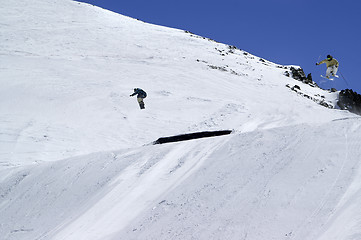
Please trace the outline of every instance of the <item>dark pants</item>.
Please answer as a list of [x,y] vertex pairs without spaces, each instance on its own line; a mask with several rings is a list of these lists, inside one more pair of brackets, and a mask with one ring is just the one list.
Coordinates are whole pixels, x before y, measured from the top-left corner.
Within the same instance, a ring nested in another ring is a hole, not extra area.
[[137,98],[140,108],[141,109],[145,109],[145,105],[143,101],[143,98]]

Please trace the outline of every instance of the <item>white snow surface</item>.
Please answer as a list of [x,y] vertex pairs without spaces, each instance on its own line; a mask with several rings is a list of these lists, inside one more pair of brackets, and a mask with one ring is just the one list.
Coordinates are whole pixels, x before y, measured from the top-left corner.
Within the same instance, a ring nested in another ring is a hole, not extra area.
[[[321,106],[317,102],[324,101],[336,108],[337,94],[304,84],[284,75],[290,67],[269,62],[244,51],[184,31],[149,24],[90,5],[68,0],[1,1],[0,19],[0,239],[13,240],[61,240],[177,239],[320,240],[361,240],[361,118],[348,112]],[[234,133],[224,136],[158,145],[150,144],[160,137],[202,131],[220,130],[232,129]],[[140,110],[136,98],[129,96],[137,86],[148,93],[145,110]],[[303,94],[298,94],[285,85],[300,87]]]

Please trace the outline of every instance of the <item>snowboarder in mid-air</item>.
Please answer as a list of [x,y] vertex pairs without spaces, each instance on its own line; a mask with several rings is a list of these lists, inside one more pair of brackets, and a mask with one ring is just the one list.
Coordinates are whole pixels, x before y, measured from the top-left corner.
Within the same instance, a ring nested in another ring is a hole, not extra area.
[[140,107],[140,109],[145,109],[145,105],[143,101],[143,99],[147,97],[147,95],[145,91],[139,88],[134,88],[134,93],[130,95],[131,97],[135,95],[137,95],[137,99]]
[[327,58],[324,60],[318,63],[316,63],[316,65],[320,65],[321,64],[326,63],[327,67],[326,74],[326,78],[329,79],[330,79],[331,75],[335,77],[339,77],[336,74],[338,70],[339,64],[339,62],[330,55],[327,55]]

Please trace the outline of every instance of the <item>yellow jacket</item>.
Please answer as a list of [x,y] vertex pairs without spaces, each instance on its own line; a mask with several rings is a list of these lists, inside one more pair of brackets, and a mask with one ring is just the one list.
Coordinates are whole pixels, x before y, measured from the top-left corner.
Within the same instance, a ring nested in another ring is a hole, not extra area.
[[338,69],[339,63],[336,59],[332,58],[331,60],[327,59],[324,60],[317,64],[319,65],[325,63],[326,63],[327,67],[336,66]]

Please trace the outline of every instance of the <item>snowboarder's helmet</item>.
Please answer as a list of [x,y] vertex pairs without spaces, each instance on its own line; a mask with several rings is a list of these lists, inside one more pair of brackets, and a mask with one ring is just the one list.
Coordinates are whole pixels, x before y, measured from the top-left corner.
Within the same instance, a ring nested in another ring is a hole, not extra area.
[[331,55],[327,55],[328,60],[329,59],[332,59],[332,56]]

